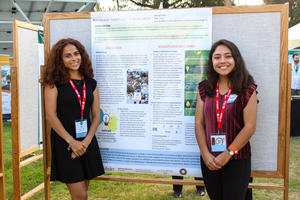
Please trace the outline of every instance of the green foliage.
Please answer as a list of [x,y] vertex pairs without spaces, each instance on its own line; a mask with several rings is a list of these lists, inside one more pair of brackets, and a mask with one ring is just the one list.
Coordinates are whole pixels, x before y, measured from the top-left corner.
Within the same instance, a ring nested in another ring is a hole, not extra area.
[[289,15],[290,19],[289,23],[289,27],[291,27],[299,23],[300,23],[300,0],[264,0],[264,3],[267,4],[280,4],[289,3]]
[[224,4],[224,0],[201,0],[203,1],[195,0],[113,0],[120,4],[123,7],[120,9],[127,8],[122,2],[128,2],[128,1],[137,6],[141,8],[145,8],[158,9],[160,5],[161,1],[163,5],[163,8],[180,8],[195,7],[199,7],[218,6],[223,6]]

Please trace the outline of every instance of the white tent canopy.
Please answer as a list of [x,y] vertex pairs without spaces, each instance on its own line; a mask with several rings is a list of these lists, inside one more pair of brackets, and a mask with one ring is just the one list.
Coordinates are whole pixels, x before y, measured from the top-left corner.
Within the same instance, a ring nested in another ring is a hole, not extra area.
[[295,48],[300,47],[300,23],[298,23],[298,24],[290,28],[289,27],[288,34],[288,48],[291,49]]

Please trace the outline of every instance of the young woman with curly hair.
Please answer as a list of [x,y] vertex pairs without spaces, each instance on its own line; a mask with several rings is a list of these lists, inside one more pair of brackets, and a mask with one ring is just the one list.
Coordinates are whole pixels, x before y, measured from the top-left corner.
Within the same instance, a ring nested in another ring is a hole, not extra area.
[[246,195],[251,169],[251,152],[249,140],[254,133],[256,128],[257,106],[256,86],[252,77],[247,70],[243,59],[236,45],[227,40],[220,40],[213,44],[209,56],[207,71],[207,79],[199,83],[198,88],[199,91],[195,117],[195,129],[197,141],[201,152],[201,160],[202,172],[206,189],[209,196],[212,200],[244,200]]
[[[96,138],[95,133],[100,121],[100,111],[98,91],[96,80],[93,79],[93,72],[90,59],[84,47],[79,41],[69,38],[60,40],[52,47],[44,76],[41,83],[45,86],[45,100],[46,118],[52,128],[51,133],[51,148],[52,153],[51,176],[52,181],[57,180],[67,184],[72,200],[83,200],[87,199],[87,190],[91,179],[104,173],[100,152]],[[92,119],[89,118],[92,113]]]

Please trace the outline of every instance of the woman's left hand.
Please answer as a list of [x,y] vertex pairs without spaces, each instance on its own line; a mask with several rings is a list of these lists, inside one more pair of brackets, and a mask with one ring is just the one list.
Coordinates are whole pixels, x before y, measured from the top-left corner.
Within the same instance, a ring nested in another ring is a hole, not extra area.
[[89,144],[90,143],[86,144],[88,142],[84,142],[86,141],[84,140],[80,142],[84,149],[84,153],[82,155],[78,156],[73,152],[72,151],[71,158],[72,158],[75,159],[73,158],[79,157],[86,153],[87,148]]
[[220,154],[216,157],[215,158],[214,160],[216,164],[220,165],[218,166],[223,166],[227,164],[231,157],[231,156],[227,150],[226,150]]

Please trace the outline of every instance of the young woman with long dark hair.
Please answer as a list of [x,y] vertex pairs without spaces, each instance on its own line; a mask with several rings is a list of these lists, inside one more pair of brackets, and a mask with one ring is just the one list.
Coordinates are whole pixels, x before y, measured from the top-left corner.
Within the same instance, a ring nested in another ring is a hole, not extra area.
[[[51,133],[51,149],[52,153],[51,176],[52,181],[58,180],[66,184],[73,200],[86,200],[89,183],[91,179],[104,173],[100,152],[96,138],[95,133],[100,121],[100,108],[97,84],[93,77],[93,72],[90,59],[84,47],[79,41],[69,38],[60,40],[52,47],[48,61],[45,73],[42,79],[42,83],[45,87],[45,102],[46,118],[52,128]],[[92,119],[89,118],[91,113]]]
[[246,195],[251,169],[251,152],[249,140],[254,133],[256,128],[257,106],[256,85],[252,77],[247,70],[243,59],[236,45],[227,40],[220,40],[213,44],[209,56],[207,71],[207,79],[199,83],[198,87],[199,91],[195,119],[195,128],[197,141],[201,152],[201,160],[202,172],[206,189],[209,196],[212,200],[244,200]]

